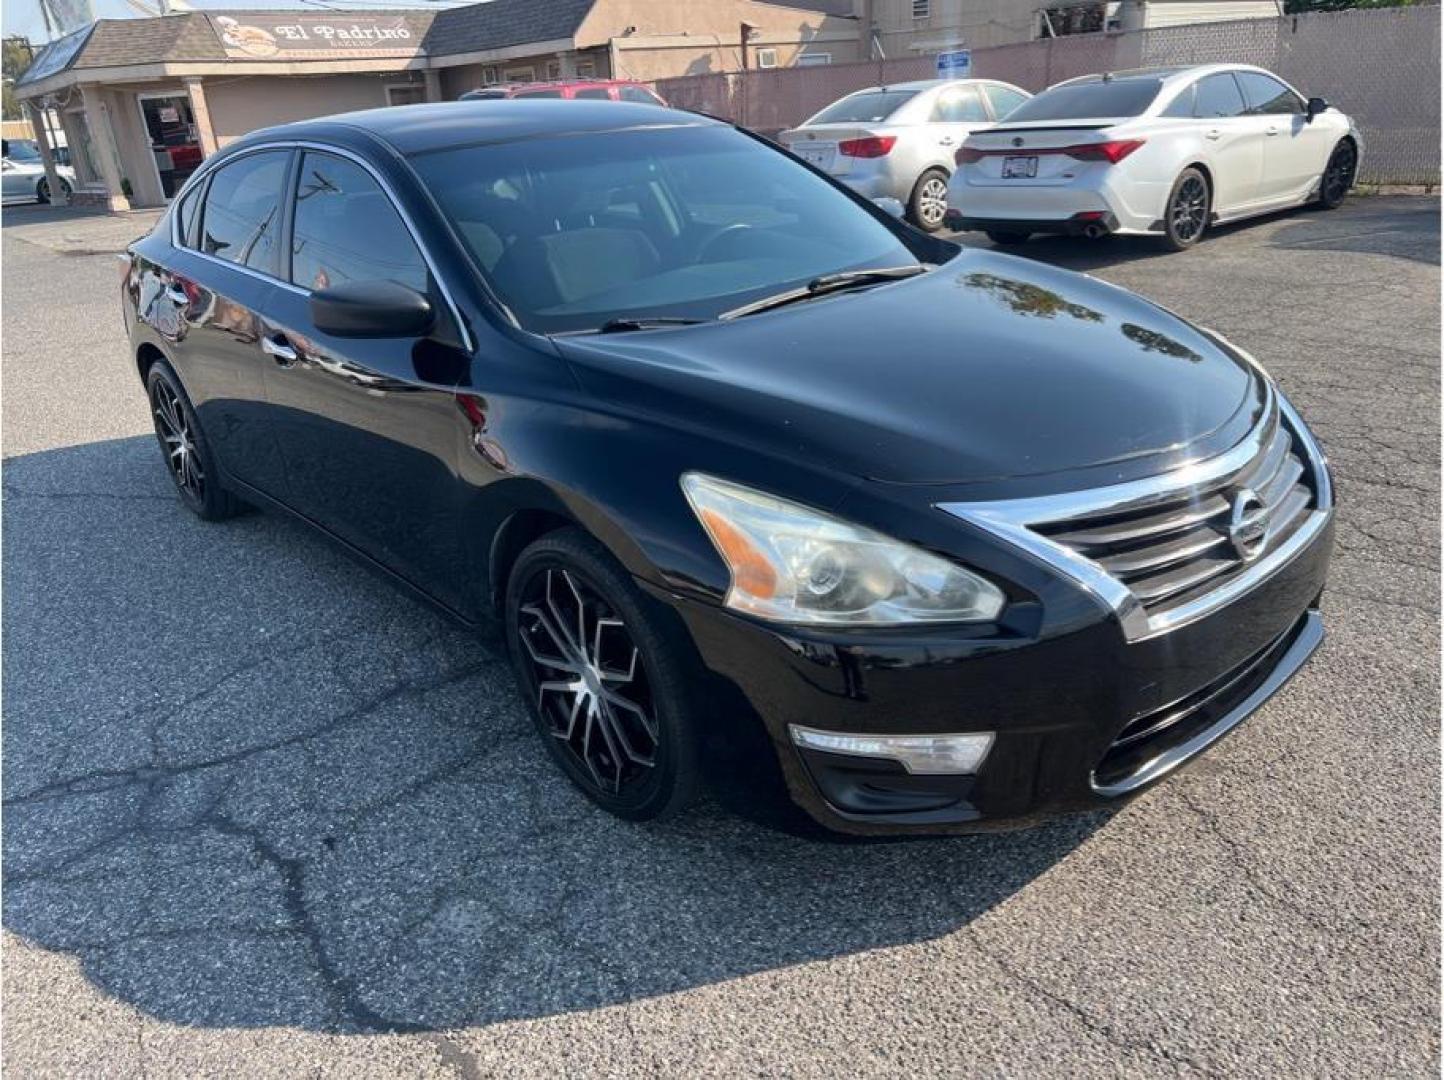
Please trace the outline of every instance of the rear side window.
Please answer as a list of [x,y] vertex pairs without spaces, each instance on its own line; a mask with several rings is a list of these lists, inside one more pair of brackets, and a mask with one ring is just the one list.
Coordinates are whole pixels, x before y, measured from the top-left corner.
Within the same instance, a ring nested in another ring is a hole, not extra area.
[[177,231],[182,247],[195,248],[197,244],[197,232],[202,195],[205,184],[201,182],[194,186],[182,199],[177,209]]
[[281,198],[290,152],[277,150],[252,153],[221,167],[214,173],[207,190],[203,215],[201,250],[207,254],[271,274],[276,275]]
[[394,281],[424,293],[428,290],[429,276],[427,266],[399,214],[375,180],[360,166],[340,156],[306,151],[298,174],[293,226],[290,279],[298,286],[316,291],[348,281]]
[[945,89],[939,94],[930,119],[934,122],[951,123],[971,123],[986,122],[988,117],[977,87],[965,86]]
[[1195,117],[1208,119],[1233,117],[1243,115],[1245,104],[1233,75],[1226,72],[1205,77],[1197,84],[1194,111]]
[[1161,112],[1161,116],[1171,118],[1194,118],[1196,84],[1191,84],[1183,89]]
[[606,88],[583,88],[575,91],[573,97],[577,99],[596,99],[609,100],[611,97],[610,91]]
[[917,92],[910,90],[891,91],[867,91],[850,95],[828,106],[811,118],[807,123],[811,124],[859,122],[882,122],[915,96]]
[[992,108],[995,117],[999,120],[1007,118],[1017,108],[1029,99],[1027,94],[1006,87],[994,85],[987,85],[984,89]]
[[1009,122],[1129,117],[1141,115],[1153,102],[1161,87],[1161,80],[1154,78],[1128,78],[1114,80],[1067,84],[1044,91],[1021,105],[1007,117]]
[[1303,113],[1304,104],[1295,93],[1279,81],[1269,76],[1254,72],[1237,72],[1236,76],[1241,84],[1248,106],[1248,114],[1288,114]]
[[659,103],[657,98],[651,93],[642,87],[627,85],[619,88],[619,95],[621,100],[639,103],[655,105]]

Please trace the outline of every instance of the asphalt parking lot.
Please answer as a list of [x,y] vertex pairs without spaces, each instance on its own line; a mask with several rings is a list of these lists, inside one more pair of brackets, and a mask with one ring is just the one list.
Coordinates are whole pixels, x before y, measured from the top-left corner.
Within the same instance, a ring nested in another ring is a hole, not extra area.
[[1342,507],[1323,649],[1285,692],[1199,762],[1122,810],[1003,835],[872,844],[819,842],[711,803],[663,827],[627,826],[594,810],[552,769],[526,720],[496,646],[453,629],[294,524],[257,513],[220,526],[193,520],[170,492],[120,330],[113,221],[52,225],[47,208],[6,210],[3,253],[4,1047],[12,1076],[393,1075],[1438,1075],[1439,200],[1374,197],[1225,230],[1186,255],[1161,256],[1147,242],[1034,242],[1022,251],[1130,287],[1231,338],[1263,360],[1312,423],[1334,462]]

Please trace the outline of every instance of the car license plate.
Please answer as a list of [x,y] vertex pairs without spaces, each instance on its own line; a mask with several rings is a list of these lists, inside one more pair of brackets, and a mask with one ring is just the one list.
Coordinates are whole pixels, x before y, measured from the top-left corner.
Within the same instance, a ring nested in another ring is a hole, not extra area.
[[1038,156],[1008,156],[1003,158],[1002,173],[1002,178],[1035,178],[1037,173]]
[[805,161],[816,166],[825,168],[831,164],[835,156],[836,150],[836,144],[821,144],[809,145],[805,144],[797,148],[798,153]]

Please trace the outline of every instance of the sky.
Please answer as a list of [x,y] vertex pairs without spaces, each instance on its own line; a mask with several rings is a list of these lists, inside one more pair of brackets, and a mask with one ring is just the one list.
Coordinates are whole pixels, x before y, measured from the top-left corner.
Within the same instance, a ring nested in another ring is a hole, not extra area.
[[[383,7],[391,8],[416,7],[432,9],[454,5],[448,2],[429,3],[424,0],[326,0],[322,3],[310,4],[287,0],[187,0],[197,10],[233,8],[288,8],[297,10],[318,11],[324,8],[361,10]],[[44,23],[37,0],[3,0],[3,36],[26,36],[38,47],[47,40]],[[123,0],[91,0],[95,16],[99,18],[139,17],[139,13]],[[157,0],[141,0],[153,8]]]

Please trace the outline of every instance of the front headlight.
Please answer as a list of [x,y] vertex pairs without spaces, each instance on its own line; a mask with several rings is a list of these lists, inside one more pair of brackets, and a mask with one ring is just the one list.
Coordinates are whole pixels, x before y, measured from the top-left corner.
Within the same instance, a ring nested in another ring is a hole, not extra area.
[[1003,608],[1004,596],[994,584],[942,558],[815,510],[707,475],[688,472],[681,481],[686,497],[732,574],[725,605],[763,618],[790,623],[869,625],[994,620]]

